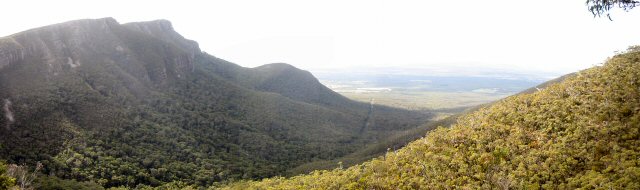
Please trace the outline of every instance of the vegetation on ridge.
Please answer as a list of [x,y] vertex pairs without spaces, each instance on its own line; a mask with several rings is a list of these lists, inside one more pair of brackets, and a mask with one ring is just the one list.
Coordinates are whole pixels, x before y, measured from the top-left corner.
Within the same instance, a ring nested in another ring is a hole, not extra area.
[[288,178],[278,177],[261,180],[235,183],[221,189],[444,189],[448,188],[481,189],[640,189],[640,52],[631,48],[629,52],[614,56],[603,65],[582,71],[557,84],[553,84],[538,92],[513,96],[460,118],[456,124],[449,128],[439,128],[428,133],[426,137],[415,141],[403,148],[368,162],[348,168],[339,168],[329,171],[314,171],[309,174]]

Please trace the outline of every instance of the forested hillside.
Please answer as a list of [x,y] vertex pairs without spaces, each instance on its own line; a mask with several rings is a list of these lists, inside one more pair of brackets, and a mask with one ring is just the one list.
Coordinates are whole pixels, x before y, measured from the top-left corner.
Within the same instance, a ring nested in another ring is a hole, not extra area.
[[352,101],[326,88],[310,73],[286,64],[273,64],[255,68],[244,68],[200,51],[197,42],[186,39],[176,32],[170,22],[163,20],[137,23],[121,24],[111,18],[91,20],[79,20],[34,29],[0,38],[0,102],[2,107],[0,121],[0,159],[10,164],[25,164],[35,167],[37,162],[44,164],[41,173],[51,176],[42,178],[43,183],[53,184],[61,179],[95,182],[105,187],[135,187],[140,185],[157,186],[171,182],[203,186],[230,180],[264,178],[283,174],[288,169],[313,161],[334,159],[351,153],[381,139],[415,128],[429,119],[431,114],[391,108]]
[[566,77],[562,82],[551,84],[533,93],[516,95],[462,117],[451,127],[433,130],[424,137],[411,143],[403,148],[362,164],[347,168],[339,168],[329,171],[315,171],[309,174],[288,178],[277,177],[256,181],[234,183],[222,189],[451,189],[640,189],[640,50],[631,47],[628,52],[615,56],[602,65]]

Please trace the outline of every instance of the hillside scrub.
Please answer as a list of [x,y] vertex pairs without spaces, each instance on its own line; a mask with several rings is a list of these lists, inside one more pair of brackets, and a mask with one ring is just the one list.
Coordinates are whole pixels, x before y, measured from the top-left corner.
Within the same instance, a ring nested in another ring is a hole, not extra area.
[[509,97],[493,105],[479,110],[458,119],[457,123],[448,128],[442,127],[430,132],[423,138],[415,141],[403,148],[359,165],[343,169],[338,168],[330,171],[315,171],[308,174],[287,178],[279,177],[234,183],[221,189],[446,189],[450,188],[467,189],[640,189],[640,52],[631,50],[611,58],[603,65],[582,71],[559,83],[553,84],[538,92]]

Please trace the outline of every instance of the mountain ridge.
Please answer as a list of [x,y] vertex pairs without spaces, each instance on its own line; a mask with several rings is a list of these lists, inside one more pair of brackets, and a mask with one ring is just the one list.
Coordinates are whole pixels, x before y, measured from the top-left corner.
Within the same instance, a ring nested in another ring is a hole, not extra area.
[[358,131],[367,116],[369,105],[349,100],[325,87],[310,73],[288,65],[276,64],[273,71],[266,66],[261,68],[245,68],[200,51],[197,42],[181,37],[167,20],[121,24],[111,18],[72,21],[38,28],[0,38],[0,84],[0,100],[12,102],[2,111],[4,116],[11,110],[12,119],[0,117],[0,123],[8,125],[0,130],[0,158],[13,163],[44,163],[43,172],[65,179],[95,182],[105,187],[147,185],[156,186],[176,181],[204,186],[229,180],[260,178],[282,174],[289,168],[315,160],[328,160],[345,155],[378,139],[410,129],[429,119],[429,114],[375,105],[380,114],[374,117],[378,125],[362,132]]

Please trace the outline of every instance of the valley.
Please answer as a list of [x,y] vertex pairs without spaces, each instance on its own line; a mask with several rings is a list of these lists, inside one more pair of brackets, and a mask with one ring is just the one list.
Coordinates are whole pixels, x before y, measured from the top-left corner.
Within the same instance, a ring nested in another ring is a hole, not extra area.
[[639,145],[640,106],[640,52],[636,46],[632,48],[611,58],[603,65],[561,77],[521,93],[471,111],[462,115],[449,127],[441,127],[431,131],[425,136],[397,150],[390,150],[385,154],[363,163],[346,168],[339,167],[286,178],[277,177],[255,181],[233,183],[221,189],[395,189],[445,189],[453,187],[464,189],[581,189],[640,189],[639,177],[640,155]]
[[[0,190],[285,190],[508,189],[640,189],[640,49],[637,24],[638,15],[631,11],[640,1],[587,0],[582,10],[567,2],[419,1],[254,1],[250,2],[220,1],[169,2],[161,1],[115,1],[84,3],[63,0],[54,2],[7,1],[0,13],[0,168]],[[622,11],[631,17],[619,17]]]
[[186,39],[173,30],[172,24],[166,20],[121,24],[112,18],[73,21],[47,26],[0,38],[0,51],[4,62],[0,66],[0,99],[5,101],[1,122],[5,126],[0,134],[0,159],[30,165],[43,164],[43,172],[57,178],[90,181],[104,187],[135,186],[157,186],[176,181],[202,186],[242,179],[257,179],[285,174],[286,170],[310,162],[340,158],[384,138],[416,128],[433,117],[432,112],[420,112],[350,100],[322,85],[311,73],[283,63],[269,64],[254,68],[245,68],[200,51],[197,42]]

